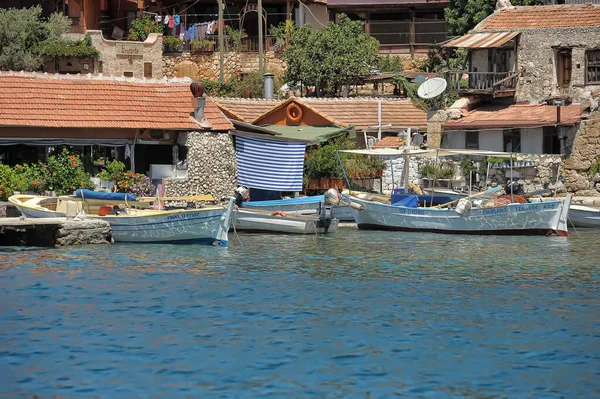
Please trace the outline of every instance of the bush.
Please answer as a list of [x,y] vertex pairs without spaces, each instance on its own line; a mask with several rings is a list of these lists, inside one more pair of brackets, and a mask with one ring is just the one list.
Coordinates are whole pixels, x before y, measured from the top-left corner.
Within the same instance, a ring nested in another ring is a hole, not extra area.
[[140,197],[151,196],[154,194],[155,188],[150,178],[143,174],[137,174],[133,172],[120,172],[120,178],[116,180],[117,191],[119,192],[130,193]]
[[430,176],[437,180],[443,179],[447,179],[453,177],[455,171],[452,167],[445,165],[437,165],[431,162],[425,164],[419,168],[419,174],[424,177]]
[[136,19],[132,21],[130,29],[128,35],[128,40],[133,41],[145,41],[150,33],[157,33],[162,34],[164,29],[162,24],[155,21],[147,15],[142,18]]
[[216,43],[215,41],[207,39],[197,40],[199,39],[194,39],[190,41],[191,48],[195,51],[212,51],[214,50],[214,46]]
[[184,40],[179,38],[180,37],[169,36],[165,36],[167,37],[163,37],[163,47],[165,52],[174,52],[181,51],[182,47],[184,43]]
[[[92,189],[95,187],[91,180],[89,175],[84,171],[80,157],[70,153],[68,149],[64,148],[59,154],[50,156],[47,165],[37,166],[35,171],[33,164],[30,167],[34,174],[40,178],[46,179],[43,185],[43,189],[51,191],[55,191],[57,195],[70,195],[76,190],[80,188],[85,188]],[[40,173],[45,172],[45,174]]]
[[12,195],[13,195],[14,191],[18,191],[19,178],[12,168],[6,165],[0,164],[0,199],[5,200]]
[[93,164],[103,169],[95,176],[104,181],[117,181],[122,177],[121,173],[125,171],[125,164],[117,160],[108,161],[106,158],[101,157],[97,160]]

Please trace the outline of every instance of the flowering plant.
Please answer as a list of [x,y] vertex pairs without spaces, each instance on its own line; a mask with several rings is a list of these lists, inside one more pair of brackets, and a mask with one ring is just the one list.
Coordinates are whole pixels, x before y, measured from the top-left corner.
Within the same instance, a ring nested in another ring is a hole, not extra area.
[[140,197],[148,196],[152,196],[154,194],[155,188],[152,182],[152,180],[143,174],[137,174],[133,172],[121,172],[119,178],[116,183],[117,191],[122,192],[127,192]]
[[36,181],[43,178],[44,182],[42,188],[46,190],[54,191],[59,195],[69,195],[79,188],[87,188],[92,189],[95,187],[89,176],[84,170],[80,157],[75,154],[71,154],[67,148],[63,148],[61,153],[49,157],[47,164],[30,165],[29,168],[35,168],[30,171],[33,180],[37,176]]
[[163,26],[146,15],[142,18],[134,19],[131,23],[131,27],[128,34],[128,40],[133,41],[145,41],[150,33],[157,33],[162,34],[164,29]]
[[94,165],[99,167],[103,169],[96,175],[100,180],[109,181],[118,181],[121,177],[121,173],[125,171],[125,165],[122,161],[114,160],[110,161],[104,157],[100,157],[98,160],[94,161]]

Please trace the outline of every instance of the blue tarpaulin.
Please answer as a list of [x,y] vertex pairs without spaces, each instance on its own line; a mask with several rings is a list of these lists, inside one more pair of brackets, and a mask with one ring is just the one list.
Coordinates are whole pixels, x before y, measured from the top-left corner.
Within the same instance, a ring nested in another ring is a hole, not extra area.
[[302,183],[305,149],[306,145],[304,142],[282,141],[269,140],[251,137],[236,136],[236,156],[238,167],[238,185],[265,190],[284,191],[302,191]]
[[412,208],[417,208],[418,206],[418,199],[419,199],[417,195],[409,195],[397,202],[393,203],[392,202],[392,206],[402,206]]
[[112,193],[98,192],[86,189],[78,189],[75,193],[75,197],[85,199],[91,199],[113,201],[137,201],[137,197],[135,195],[124,193]]

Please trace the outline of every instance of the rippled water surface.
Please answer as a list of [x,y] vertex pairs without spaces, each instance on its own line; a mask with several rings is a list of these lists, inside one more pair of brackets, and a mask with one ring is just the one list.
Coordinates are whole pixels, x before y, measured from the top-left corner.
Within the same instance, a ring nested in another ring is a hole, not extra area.
[[395,396],[436,398],[457,397],[600,397],[600,232],[580,231],[582,237],[476,237],[376,232],[343,229],[328,237],[240,235],[242,246],[232,233],[229,249],[205,246],[135,245],[98,246],[45,250],[3,250],[0,254],[0,398],[94,397],[99,398],[312,397],[386,398]]

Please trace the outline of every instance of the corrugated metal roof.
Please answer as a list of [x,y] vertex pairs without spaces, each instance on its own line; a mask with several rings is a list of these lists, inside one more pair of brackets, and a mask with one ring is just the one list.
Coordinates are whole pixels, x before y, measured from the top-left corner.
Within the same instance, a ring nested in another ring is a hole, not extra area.
[[519,32],[501,32],[499,33],[478,33],[468,34],[444,44],[443,47],[477,48],[495,48],[500,47],[521,33]]

